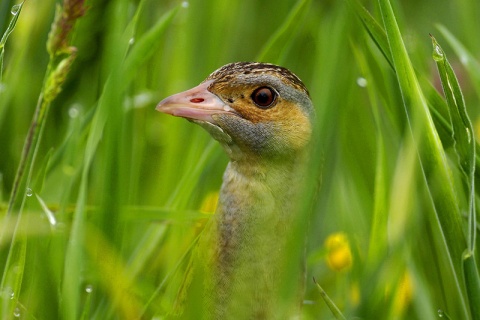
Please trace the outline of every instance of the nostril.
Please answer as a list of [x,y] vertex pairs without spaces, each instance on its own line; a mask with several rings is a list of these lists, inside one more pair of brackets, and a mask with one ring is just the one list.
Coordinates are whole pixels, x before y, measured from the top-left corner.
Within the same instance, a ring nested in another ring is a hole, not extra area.
[[202,98],[193,98],[189,100],[191,101],[189,102],[196,103],[200,103],[204,101],[204,99]]

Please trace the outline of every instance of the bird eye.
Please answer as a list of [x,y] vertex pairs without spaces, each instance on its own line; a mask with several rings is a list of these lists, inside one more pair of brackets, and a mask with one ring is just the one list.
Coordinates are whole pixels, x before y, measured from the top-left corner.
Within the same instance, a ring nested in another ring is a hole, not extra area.
[[261,108],[267,108],[271,106],[275,100],[276,98],[276,92],[272,89],[268,87],[261,87],[257,89],[252,93],[251,97],[255,104]]

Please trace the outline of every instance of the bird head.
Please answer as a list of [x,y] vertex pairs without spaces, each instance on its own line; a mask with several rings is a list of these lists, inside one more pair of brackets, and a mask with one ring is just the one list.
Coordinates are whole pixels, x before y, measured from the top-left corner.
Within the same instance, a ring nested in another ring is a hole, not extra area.
[[294,157],[306,147],[310,139],[313,124],[314,110],[308,91],[300,79],[286,68],[264,63],[237,62],[225,65],[212,73],[199,85],[191,89],[171,96],[161,101],[156,109],[161,112],[185,118],[198,124],[208,131],[213,137],[221,143],[232,160],[259,158],[284,158]]

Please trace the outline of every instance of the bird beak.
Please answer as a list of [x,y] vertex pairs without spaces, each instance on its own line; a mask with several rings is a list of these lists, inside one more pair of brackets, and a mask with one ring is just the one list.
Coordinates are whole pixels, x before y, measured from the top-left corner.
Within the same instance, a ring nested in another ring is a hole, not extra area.
[[193,120],[208,121],[206,122],[215,123],[211,116],[220,113],[234,113],[233,109],[222,101],[219,97],[209,91],[208,88],[214,80],[208,80],[193,88],[166,98],[157,105],[156,110],[168,114]]

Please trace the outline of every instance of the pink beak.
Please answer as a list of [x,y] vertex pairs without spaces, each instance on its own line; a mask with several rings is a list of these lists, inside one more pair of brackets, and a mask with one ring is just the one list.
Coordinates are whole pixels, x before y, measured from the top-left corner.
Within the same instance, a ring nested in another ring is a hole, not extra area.
[[214,80],[208,80],[193,88],[183,92],[175,94],[166,98],[159,103],[156,108],[158,111],[175,116],[189,119],[205,121],[213,123],[212,115],[223,113],[235,113],[235,111],[214,94],[207,90],[209,86]]

